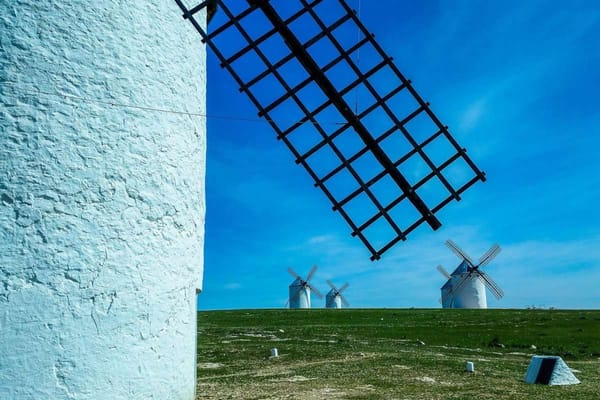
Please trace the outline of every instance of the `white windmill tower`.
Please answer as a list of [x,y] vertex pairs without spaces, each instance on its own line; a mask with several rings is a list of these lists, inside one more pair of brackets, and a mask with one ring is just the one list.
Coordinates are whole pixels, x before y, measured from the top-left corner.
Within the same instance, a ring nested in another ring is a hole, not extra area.
[[309,284],[317,269],[316,265],[312,267],[305,280],[291,268],[288,268],[288,272],[296,279],[289,285],[289,308],[311,308],[311,303],[310,298],[311,290],[318,298],[322,298],[323,296],[320,292]]
[[[196,33],[182,22],[181,12],[173,1],[130,2],[123,1],[2,0],[0,10],[0,292],[0,398],[15,400],[38,399],[68,400],[93,399],[167,399],[190,400],[195,399],[197,291],[202,288],[205,197],[206,110],[206,52]],[[205,10],[198,13],[197,24],[206,27]]]
[[497,244],[493,245],[475,264],[471,258],[451,240],[447,240],[446,244],[462,261],[458,267],[450,275],[440,264],[437,268],[448,280],[441,288],[443,308],[487,308],[486,286],[498,300],[503,297],[503,291],[492,279],[487,273],[480,269],[490,263],[501,250]]
[[330,280],[327,280],[328,285],[331,287],[330,291],[326,295],[326,308],[335,308],[339,309],[342,308],[342,303],[345,307],[349,307],[349,304],[346,299],[341,293],[350,285],[346,283],[338,289],[335,286]]

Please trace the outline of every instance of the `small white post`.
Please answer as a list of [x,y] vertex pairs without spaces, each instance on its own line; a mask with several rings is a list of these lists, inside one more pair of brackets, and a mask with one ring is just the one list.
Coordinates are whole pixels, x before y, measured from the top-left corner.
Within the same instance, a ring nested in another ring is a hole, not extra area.
[[474,372],[474,363],[470,361],[467,361],[466,366],[466,371],[471,373]]

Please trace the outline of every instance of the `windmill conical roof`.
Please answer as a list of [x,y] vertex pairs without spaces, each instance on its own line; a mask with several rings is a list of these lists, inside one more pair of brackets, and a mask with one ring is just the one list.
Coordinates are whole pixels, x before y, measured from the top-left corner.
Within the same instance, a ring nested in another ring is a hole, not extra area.
[[[469,268],[469,265],[467,261],[463,260],[455,270],[451,273],[451,277],[454,277],[467,273]],[[451,278],[447,280],[447,282],[442,286],[442,290],[448,290],[452,288],[453,284],[454,283],[452,278]]]
[[303,281],[299,278],[297,278],[288,286],[301,286],[303,285]]
[[468,272],[469,268],[469,263],[465,260],[463,260],[459,265],[452,273],[451,275],[461,275]]

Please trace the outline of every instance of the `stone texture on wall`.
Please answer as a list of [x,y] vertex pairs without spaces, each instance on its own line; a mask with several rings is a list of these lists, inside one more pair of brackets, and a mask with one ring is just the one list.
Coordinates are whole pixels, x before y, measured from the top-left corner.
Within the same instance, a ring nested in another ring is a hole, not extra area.
[[204,117],[131,107],[126,105],[205,114],[205,48],[172,0],[76,0],[3,0],[0,9],[0,399],[193,400],[195,383],[196,290],[202,286],[204,221],[205,123]]

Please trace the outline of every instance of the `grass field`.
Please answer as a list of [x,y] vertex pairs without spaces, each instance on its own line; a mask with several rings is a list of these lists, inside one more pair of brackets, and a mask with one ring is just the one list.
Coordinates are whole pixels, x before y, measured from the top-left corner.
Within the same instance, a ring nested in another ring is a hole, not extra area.
[[[502,399],[563,400],[600,399],[600,311],[526,310],[359,309],[354,310],[251,310],[200,312],[198,316],[198,399]],[[583,383],[571,386],[546,386],[524,384],[523,379],[532,354],[561,355]],[[475,363],[475,373],[465,373],[466,360]],[[280,357],[269,358],[271,348],[278,348]]]

